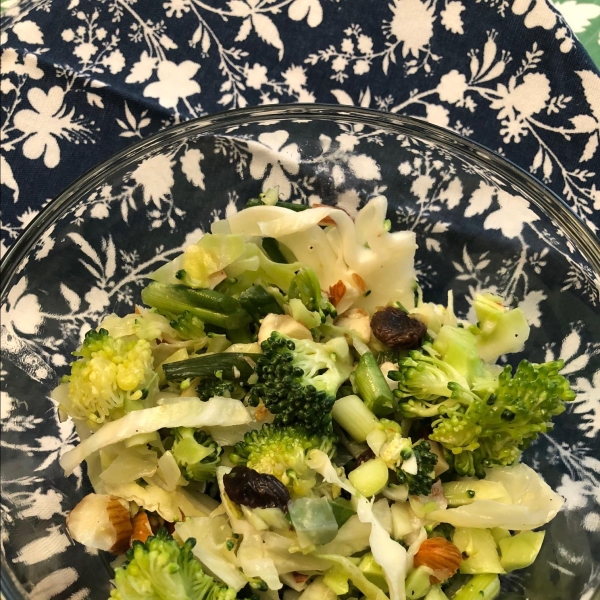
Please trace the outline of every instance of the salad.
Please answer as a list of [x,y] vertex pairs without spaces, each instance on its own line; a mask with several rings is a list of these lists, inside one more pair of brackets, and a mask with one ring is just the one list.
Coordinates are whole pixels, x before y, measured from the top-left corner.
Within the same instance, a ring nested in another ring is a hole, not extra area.
[[446,306],[424,301],[414,268],[415,233],[390,231],[385,197],[373,197],[353,218],[339,208],[278,202],[278,190],[269,190],[237,213],[213,223],[211,232],[152,274],[132,315],[107,315],[96,329],[87,332],[68,374],[52,394],[62,417],[73,420],[81,441],[60,458],[67,477],[85,464],[93,490],[67,516],[70,537],[90,548],[116,554],[112,598],[116,600],[166,599],[173,600],[360,600],[493,600],[500,592],[500,576],[533,564],[544,540],[543,526],[555,517],[564,502],[535,471],[520,461],[521,455],[576,396],[561,373],[562,361],[534,364],[522,359],[514,369],[500,357],[523,350],[530,331],[523,312],[488,292],[474,295],[469,320],[456,317],[450,292]]

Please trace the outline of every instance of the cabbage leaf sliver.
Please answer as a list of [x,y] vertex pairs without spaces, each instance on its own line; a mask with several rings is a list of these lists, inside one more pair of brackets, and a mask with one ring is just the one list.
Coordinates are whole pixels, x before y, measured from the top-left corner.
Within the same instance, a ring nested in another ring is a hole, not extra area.
[[135,411],[119,419],[105,424],[96,432],[73,449],[62,455],[59,462],[68,477],[80,463],[93,453],[107,446],[128,439],[135,435],[155,432],[162,428],[189,427],[234,426],[251,422],[251,416],[242,402],[230,398],[216,397],[202,403],[198,398],[187,398],[161,406]]

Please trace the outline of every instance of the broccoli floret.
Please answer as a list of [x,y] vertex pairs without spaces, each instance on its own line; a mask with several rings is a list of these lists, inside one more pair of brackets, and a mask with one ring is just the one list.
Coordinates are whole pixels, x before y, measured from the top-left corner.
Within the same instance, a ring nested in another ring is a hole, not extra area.
[[517,461],[520,455],[538,436],[552,428],[551,418],[565,411],[564,403],[574,400],[576,395],[570,388],[567,379],[558,373],[564,364],[562,360],[539,364],[533,364],[523,359],[512,376],[512,367],[506,366],[501,374],[496,392],[483,397],[473,396],[471,402],[448,408],[443,406],[441,416],[432,422],[433,432],[429,437],[438,442],[446,449],[455,471],[461,475],[485,476],[484,468],[496,465],[509,465]]
[[401,427],[397,422],[383,418],[379,422],[378,427],[372,430],[367,437],[367,441],[374,454],[385,462],[388,468],[396,472],[399,483],[406,484],[411,495],[428,495],[434,482],[433,470],[437,462],[438,458],[431,450],[430,444],[423,440],[417,442],[413,444],[409,438],[402,436]]
[[323,323],[325,322],[327,316],[334,318],[337,316],[337,310],[324,296],[316,273],[311,268],[301,268],[292,280],[288,292],[289,299],[299,299],[309,311],[318,313]]
[[220,379],[216,377],[207,377],[202,379],[196,388],[197,393],[200,400],[205,401],[217,396],[230,398],[241,399],[245,396],[246,390],[237,382],[226,379]]
[[228,457],[230,461],[237,465],[244,465],[260,473],[273,475],[298,496],[304,496],[313,488],[316,482],[314,474],[306,464],[306,454],[313,449],[318,449],[326,453],[332,459],[336,449],[336,440],[332,433],[323,435],[315,433],[302,426],[294,426],[282,427],[271,424],[265,424],[260,430],[248,432],[244,437],[243,441],[237,443]]
[[177,331],[180,338],[187,340],[199,340],[206,337],[203,321],[198,317],[186,310],[183,314],[170,321],[170,326]]
[[201,564],[193,557],[192,550],[196,542],[191,537],[181,547],[164,528],[145,542],[135,541],[127,554],[128,563],[123,567],[116,568],[114,581],[115,586],[110,595],[111,600],[147,600],[151,599],[188,600],[236,600],[236,591],[224,584],[216,581],[202,570]]
[[200,481],[210,481],[216,478],[216,470],[220,463],[222,449],[213,439],[210,435],[203,431],[187,427],[179,427],[170,431],[174,437],[174,441],[171,451],[184,476],[187,480]]
[[401,468],[396,471],[399,482],[407,485],[409,494],[414,495],[429,495],[435,479],[433,472],[438,460],[437,455],[431,452],[431,445],[426,441],[422,440],[417,442],[410,449],[402,451],[402,456],[405,462],[411,459],[412,455],[416,460],[417,470],[416,474],[411,473]]
[[411,350],[408,355],[398,361],[398,371],[388,371],[388,378],[398,382],[398,387],[393,394],[401,401],[400,408],[406,418],[432,416],[437,415],[437,407],[429,414],[413,414],[415,404],[407,405],[406,400],[418,400],[417,407],[422,403],[429,407],[429,403],[436,403],[452,396],[452,390],[448,387],[450,383],[457,383],[468,390],[468,384],[459,372],[450,365],[440,359],[438,354],[430,344],[424,344],[420,350]]
[[347,342],[341,337],[322,344],[307,340],[293,340],[274,331],[269,338],[262,343],[263,355],[256,360],[257,383],[250,390],[250,403],[255,406],[261,401],[275,417],[274,421],[275,425],[303,425],[313,431],[328,431],[331,427],[331,411],[338,388],[348,379],[352,369],[352,363]]
[[124,338],[112,338],[106,329],[88,331],[80,349],[72,354],[79,359],[72,363],[70,376],[64,378],[68,383],[68,397],[60,407],[73,418],[86,419],[95,423],[101,423],[110,418],[118,418],[128,411],[142,407],[139,401],[145,396],[145,391],[154,377],[153,362],[150,344],[147,340]]

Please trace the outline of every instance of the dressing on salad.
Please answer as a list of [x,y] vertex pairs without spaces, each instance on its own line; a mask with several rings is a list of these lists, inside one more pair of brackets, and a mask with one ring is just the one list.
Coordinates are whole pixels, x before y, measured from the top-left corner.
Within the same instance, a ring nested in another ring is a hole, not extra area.
[[522,351],[530,331],[523,313],[495,295],[479,292],[472,300],[474,323],[455,316],[451,292],[446,306],[424,301],[414,273],[415,233],[390,231],[385,197],[373,197],[353,218],[339,208],[279,203],[276,190],[270,190],[227,219],[214,222],[211,232],[152,274],[133,315],[109,315],[86,335],[69,373],[52,394],[62,416],[74,420],[81,443],[61,456],[66,476],[85,466],[94,490],[70,512],[66,523],[74,541],[117,555],[111,599],[120,600],[161,599],[178,600],[319,600],[494,599],[500,592],[499,576],[532,565],[544,540],[543,526],[555,517],[564,502],[533,469],[520,462],[521,453],[552,425],[551,421],[576,396],[560,372],[562,361],[534,364],[522,359],[516,368],[496,364],[500,356]]

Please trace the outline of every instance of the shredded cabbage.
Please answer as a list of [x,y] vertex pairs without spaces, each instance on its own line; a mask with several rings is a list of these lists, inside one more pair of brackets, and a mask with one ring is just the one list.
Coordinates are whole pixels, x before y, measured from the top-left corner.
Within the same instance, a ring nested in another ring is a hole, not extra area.
[[336,564],[341,571],[352,581],[353,585],[361,591],[368,600],[390,600],[386,594],[377,586],[368,580],[359,567],[348,558],[336,555],[320,555],[321,558]]
[[496,467],[486,470],[486,479],[503,483],[514,504],[507,504],[489,500],[477,500],[465,506],[443,510],[438,510],[428,513],[428,518],[436,521],[449,523],[457,527],[486,528],[495,527],[512,530],[531,530],[542,526],[554,518],[564,503],[564,499],[550,488],[538,473],[525,464],[520,463],[509,467]]
[[237,568],[239,564],[233,552],[226,549],[226,541],[232,538],[232,531],[224,516],[212,517],[189,518],[175,525],[175,530],[181,539],[195,538],[197,542],[192,551],[211,575],[215,576],[228,585],[238,591],[247,584],[247,580]]
[[[414,307],[413,287],[415,282],[414,255],[416,248],[414,232],[387,232],[384,225],[387,209],[387,201],[382,195],[371,200],[358,212],[355,223],[343,210],[332,207],[320,207],[298,213],[291,213],[286,209],[274,206],[262,206],[246,209],[229,218],[231,232],[254,236],[259,235],[276,238],[287,246],[305,264],[315,270],[322,286],[325,290],[342,280],[347,292],[337,306],[340,313],[353,306],[360,307],[372,314],[378,306],[386,305],[390,300],[398,300],[408,308]],[[328,216],[336,225],[325,232],[317,225]]]
[[205,516],[210,513],[213,507],[214,500],[203,494],[191,494],[180,488],[173,492],[169,492],[155,485],[149,485],[145,487],[133,482],[128,484],[115,486],[106,485],[106,492],[117,497],[130,502],[134,502],[149,512],[156,512],[168,522],[177,522],[187,517]]
[[362,523],[371,523],[371,532],[369,540],[374,559],[383,569],[390,593],[390,600],[406,600],[405,587],[407,552],[404,547],[392,539],[373,511],[373,503],[365,498],[360,497],[358,501],[357,514]]
[[140,433],[150,433],[163,428],[186,427],[196,427],[238,425],[250,422],[251,418],[247,410],[240,401],[229,398],[216,397],[202,403],[198,398],[187,398],[175,403],[132,412],[119,419],[105,424],[98,431],[71,450],[62,455],[60,463],[68,477],[76,467],[91,454],[104,447],[124,440]]

